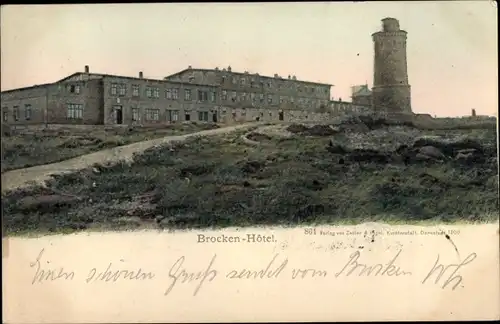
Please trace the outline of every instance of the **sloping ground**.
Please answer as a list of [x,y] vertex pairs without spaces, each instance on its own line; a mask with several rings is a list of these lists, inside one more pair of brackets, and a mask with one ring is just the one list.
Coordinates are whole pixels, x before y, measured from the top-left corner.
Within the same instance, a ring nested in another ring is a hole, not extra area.
[[75,125],[47,125],[47,129],[42,125],[35,125],[27,129],[8,132],[3,127],[8,125],[2,125],[2,130],[5,134],[2,138],[2,157],[1,172],[58,162],[79,156],[110,148],[167,136],[181,135],[211,129],[218,128],[218,125],[210,123],[178,123],[180,124],[162,125],[158,127],[135,127]]
[[[193,137],[186,141],[156,146],[151,145],[140,155],[130,156],[129,162],[110,166],[96,166],[76,173],[59,176],[48,182],[46,188],[39,187],[5,193],[2,200],[5,230],[9,233],[32,231],[54,232],[85,229],[176,228],[217,226],[282,225],[378,221],[393,222],[452,222],[457,221],[482,222],[498,220],[498,171],[496,145],[496,131],[490,129],[466,130],[426,131],[403,125],[374,125],[358,121],[318,127],[291,125],[281,131],[259,128],[250,133],[243,128],[219,137]],[[262,141],[266,145],[250,145],[242,139],[242,135],[254,142]]]
[[230,132],[240,129],[245,129],[253,127],[259,124],[253,123],[238,125],[202,131],[194,133],[176,136],[169,136],[112,148],[103,150],[56,163],[42,165],[21,169],[13,170],[2,174],[2,192],[26,186],[32,183],[40,185],[45,181],[50,179],[52,174],[60,174],[77,171],[91,166],[97,163],[103,164],[110,163],[116,163],[120,161],[130,161],[135,153],[140,153],[154,146],[177,141],[182,141],[194,136],[208,136]]

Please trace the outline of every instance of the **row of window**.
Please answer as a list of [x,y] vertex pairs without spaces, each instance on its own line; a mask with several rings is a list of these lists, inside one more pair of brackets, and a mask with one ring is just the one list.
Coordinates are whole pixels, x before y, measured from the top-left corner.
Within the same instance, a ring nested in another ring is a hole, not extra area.
[[[262,93],[237,93],[236,91],[232,91],[229,98],[228,93],[225,89],[222,92],[222,100],[226,101],[239,102],[245,102],[249,101],[254,103],[258,102],[263,103],[273,104],[275,100],[273,94],[267,94],[267,96]],[[300,105],[304,105],[315,104],[319,103],[317,99],[307,98],[296,98],[292,96],[279,96],[279,104],[288,103],[297,103]],[[328,103],[325,100],[323,104]]]
[[[317,93],[319,94],[324,93],[328,93],[328,88],[322,87],[307,86],[303,86],[294,82],[287,82],[285,79],[277,84],[277,89],[286,89],[286,88],[294,90],[298,92],[313,93]],[[243,87],[249,86],[252,88],[262,88],[265,86],[268,88],[272,88],[273,82],[269,81],[264,82],[263,80],[257,82],[255,78],[240,77],[234,76],[230,78],[233,85],[239,85]],[[223,76],[221,80],[221,84],[227,84],[227,77]]]
[[[199,101],[205,101],[216,102],[216,97],[217,95],[215,91],[210,91],[198,90],[196,99]],[[127,92],[127,85],[115,83],[111,85],[111,96],[126,96]],[[160,98],[160,87],[145,87],[145,96],[148,98]],[[179,88],[169,88],[165,90],[165,99],[178,100],[179,98]],[[189,101],[193,100],[193,89],[184,89],[184,100]],[[132,97],[140,97],[140,89],[139,85],[132,85]],[[256,96],[260,95],[260,102],[265,102],[264,95],[265,94],[249,93],[249,97],[252,97],[252,101],[257,101]],[[228,100],[227,90],[222,90],[222,100]],[[272,94],[267,94],[267,103],[273,103]],[[236,91],[232,91],[231,100],[236,101],[237,96]],[[244,92],[240,94],[242,101],[246,100],[247,93]],[[307,103],[313,99],[304,98],[299,98],[299,101],[307,101],[303,103]],[[295,98],[291,96],[289,101],[293,103]],[[287,99],[280,99],[280,102],[284,102]],[[280,96],[280,98],[287,98],[287,96]]]
[[[198,101],[205,101],[216,102],[216,92],[212,91],[198,90],[196,97]],[[116,96],[125,96],[127,93],[127,84],[118,84],[116,83],[111,85],[111,95]],[[145,96],[148,98],[154,98],[158,99],[160,96],[160,87],[151,87],[149,86],[145,88]],[[178,100],[179,98],[179,88],[170,88],[165,90],[165,99]],[[189,101],[193,100],[193,89],[184,89],[184,100]],[[140,97],[140,89],[139,85],[132,85],[132,97]]]
[[[32,116],[32,105],[30,104],[25,104],[24,107],[24,119],[26,120],[30,120]],[[13,109],[13,115],[14,121],[19,121],[21,116],[20,107],[18,106],[14,106]],[[8,121],[8,117],[9,115],[7,106],[2,108],[3,114],[3,121],[6,122]]]
[[[145,109],[145,113],[144,116],[146,121],[160,121],[160,109]],[[179,110],[166,110],[166,121],[179,121]],[[141,120],[141,113],[139,108],[132,108],[132,120],[137,122]],[[209,121],[209,113],[206,111],[198,111],[198,121]],[[185,112],[184,120],[189,121],[191,120],[191,112]]]

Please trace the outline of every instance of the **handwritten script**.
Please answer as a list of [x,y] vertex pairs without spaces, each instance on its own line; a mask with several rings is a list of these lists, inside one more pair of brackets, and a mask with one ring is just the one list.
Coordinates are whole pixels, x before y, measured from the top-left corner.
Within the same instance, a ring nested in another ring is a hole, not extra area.
[[43,248],[36,257],[34,261],[29,264],[33,271],[31,285],[47,284],[51,282],[81,280],[86,284],[113,283],[128,281],[160,281],[159,285],[164,285],[164,296],[170,296],[179,286],[192,285],[193,291],[193,296],[197,296],[205,285],[210,284],[218,280],[270,280],[287,279],[292,281],[301,280],[340,280],[344,278],[390,278],[395,281],[402,277],[416,278],[422,285],[432,285],[442,289],[447,288],[453,290],[464,286],[464,280],[459,271],[471,264],[477,257],[476,253],[469,254],[463,261],[451,263],[443,263],[439,254],[433,263],[425,267],[423,273],[414,273],[405,268],[399,261],[404,251],[400,250],[387,256],[385,260],[379,260],[375,263],[371,261],[360,251],[356,251],[345,257],[339,258],[338,267],[333,269],[326,269],[310,267],[296,267],[287,256],[277,253],[272,256],[258,268],[236,268],[223,271],[217,267],[218,255],[214,254],[201,266],[199,260],[189,260],[195,262],[195,266],[187,266],[188,257],[180,255],[170,267],[156,271],[139,268],[130,269],[124,260],[109,263],[101,268],[93,267],[81,274],[61,266],[52,268],[50,260],[44,257],[45,250]]

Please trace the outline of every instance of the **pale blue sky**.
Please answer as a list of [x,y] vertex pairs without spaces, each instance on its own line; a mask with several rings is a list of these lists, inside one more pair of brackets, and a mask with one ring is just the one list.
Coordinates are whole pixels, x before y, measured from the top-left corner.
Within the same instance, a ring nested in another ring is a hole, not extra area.
[[192,65],[199,68],[232,67],[234,71],[249,71],[271,76],[275,73],[286,76],[295,74],[298,79],[333,83],[332,94],[335,98],[349,99],[351,85],[367,83],[371,86],[373,77],[373,46],[371,34],[381,29],[381,18],[392,17],[399,19],[401,28],[408,32],[408,70],[412,93],[413,110],[440,116],[469,115],[473,107],[480,114],[496,115],[498,102],[497,15],[493,1],[480,1],[329,3],[228,3],[175,4],[31,5],[1,6],[1,90],[51,82],[77,71],[83,71],[84,65],[89,65],[92,72],[137,76],[143,70],[145,77],[161,78]]

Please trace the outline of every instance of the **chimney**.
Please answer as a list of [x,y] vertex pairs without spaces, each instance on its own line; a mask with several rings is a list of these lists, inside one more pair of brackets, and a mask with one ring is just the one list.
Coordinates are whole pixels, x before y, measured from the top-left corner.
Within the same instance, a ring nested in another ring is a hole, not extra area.
[[292,78],[294,79],[292,80],[297,80],[296,76],[294,74]]
[[232,71],[231,66],[228,66],[227,71],[230,72]]
[[85,65],[84,69],[85,73],[89,73],[89,66],[87,65]]
[[219,71],[219,68],[217,67],[216,66],[215,71]]
[[192,69],[192,66],[190,65],[189,64],[188,69]]
[[279,77],[278,74],[274,74],[274,78],[278,78]]
[[143,73],[141,70],[139,73],[139,78],[143,79],[141,78],[143,78]]
[[291,79],[291,77],[292,76],[288,75],[288,79]]

